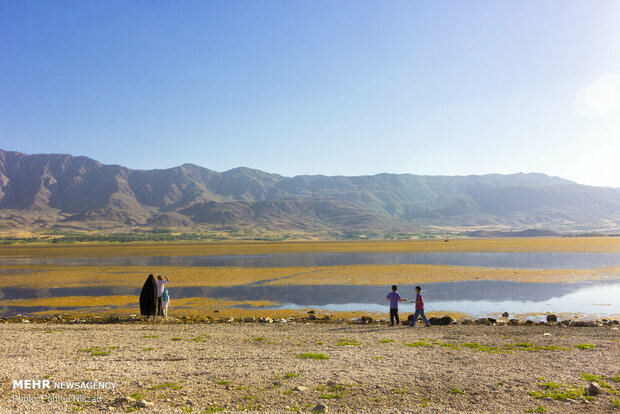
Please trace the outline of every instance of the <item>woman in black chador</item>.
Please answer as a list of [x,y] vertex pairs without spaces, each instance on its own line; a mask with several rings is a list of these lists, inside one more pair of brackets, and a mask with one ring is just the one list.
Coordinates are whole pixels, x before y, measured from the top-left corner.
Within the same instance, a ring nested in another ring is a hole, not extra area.
[[140,310],[142,315],[149,316],[155,316],[157,311],[157,284],[154,277],[151,273],[145,282],[140,295]]

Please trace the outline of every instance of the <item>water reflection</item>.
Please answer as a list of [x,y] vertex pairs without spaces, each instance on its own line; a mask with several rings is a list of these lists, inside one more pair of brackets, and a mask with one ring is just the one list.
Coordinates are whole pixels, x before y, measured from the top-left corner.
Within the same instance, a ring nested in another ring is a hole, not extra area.
[[568,268],[579,269],[608,267],[620,265],[620,252],[608,253],[578,252],[499,252],[483,253],[461,252],[426,252],[424,253],[357,253],[311,254],[307,253],[295,254],[214,256],[175,256],[84,258],[40,258],[6,257],[0,259],[1,265],[49,265],[72,266],[165,266],[248,267],[301,267],[324,266],[360,265],[376,264],[380,265],[401,264],[428,264],[462,266],[513,268],[555,268],[564,269]]
[[[582,286],[571,292],[561,291],[557,296],[553,296],[543,299],[539,296],[530,297],[529,300],[523,300],[491,298],[476,300],[465,295],[461,299],[451,300],[440,298],[434,300],[426,299],[431,295],[425,295],[425,308],[426,312],[437,311],[454,311],[467,313],[475,317],[483,317],[507,312],[511,315],[548,312],[574,314],[596,315],[600,317],[620,315],[620,304],[618,300],[620,296],[620,284],[616,284],[604,286]],[[351,311],[386,312],[386,305],[373,303],[332,303],[315,306],[330,311]],[[399,306],[402,313],[415,313],[415,304],[404,304]],[[276,308],[291,309],[307,308],[312,306],[299,306],[286,304]]]
[[[476,280],[472,281],[429,283],[424,285],[423,291],[427,311],[439,310],[463,312],[478,316],[500,313],[506,311],[512,314],[532,312],[584,313],[602,315],[620,314],[620,281],[596,281],[577,283],[528,283],[501,281]],[[271,308],[285,309],[319,308],[331,311],[374,311],[385,312],[387,308],[385,296],[389,291],[389,286],[328,285],[291,286],[266,286],[258,284],[251,284],[242,286],[222,287],[169,287],[173,299],[204,297],[234,301],[269,301],[280,304]],[[24,288],[0,288],[0,299],[27,299],[44,297],[133,295],[137,298],[141,288],[121,287],[79,287],[73,288],[28,289]],[[399,285],[399,291],[402,297],[414,298],[414,285]],[[404,303],[400,305],[401,312],[414,312],[414,304]],[[24,312],[33,312],[32,308],[19,308]],[[6,306],[0,309],[3,313],[10,312]]]

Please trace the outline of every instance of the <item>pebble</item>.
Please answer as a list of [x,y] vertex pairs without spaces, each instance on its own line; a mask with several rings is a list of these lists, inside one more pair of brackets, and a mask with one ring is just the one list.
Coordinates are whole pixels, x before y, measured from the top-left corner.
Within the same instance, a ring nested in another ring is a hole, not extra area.
[[595,396],[601,393],[602,393],[603,389],[602,388],[599,384],[595,382],[591,382],[588,388],[588,394],[591,396]]
[[150,402],[144,399],[143,399],[136,403],[137,406],[144,408],[154,406],[154,403],[152,402]]
[[318,404],[312,408],[311,412],[316,413],[328,413],[328,407],[322,404]]

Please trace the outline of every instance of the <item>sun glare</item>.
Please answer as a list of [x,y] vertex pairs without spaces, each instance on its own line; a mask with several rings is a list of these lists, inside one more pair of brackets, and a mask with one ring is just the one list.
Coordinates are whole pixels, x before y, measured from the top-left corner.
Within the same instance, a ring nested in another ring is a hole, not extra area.
[[575,102],[575,111],[581,116],[588,118],[594,118],[604,116],[620,108],[619,96],[620,94],[620,74],[609,74],[601,77],[592,82],[583,89],[578,95]]

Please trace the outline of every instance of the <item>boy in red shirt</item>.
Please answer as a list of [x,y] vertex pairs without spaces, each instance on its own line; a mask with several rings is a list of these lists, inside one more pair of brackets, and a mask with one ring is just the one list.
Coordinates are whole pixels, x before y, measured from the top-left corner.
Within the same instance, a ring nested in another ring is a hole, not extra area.
[[[423,298],[421,294],[421,289],[420,285],[415,287],[416,295],[416,301],[415,299],[416,306],[416,310],[412,321],[411,322],[411,327],[414,327],[416,323],[419,316],[422,316],[424,322],[426,327],[430,327],[430,324],[424,313],[424,303]],[[410,301],[413,302],[415,301]]]

